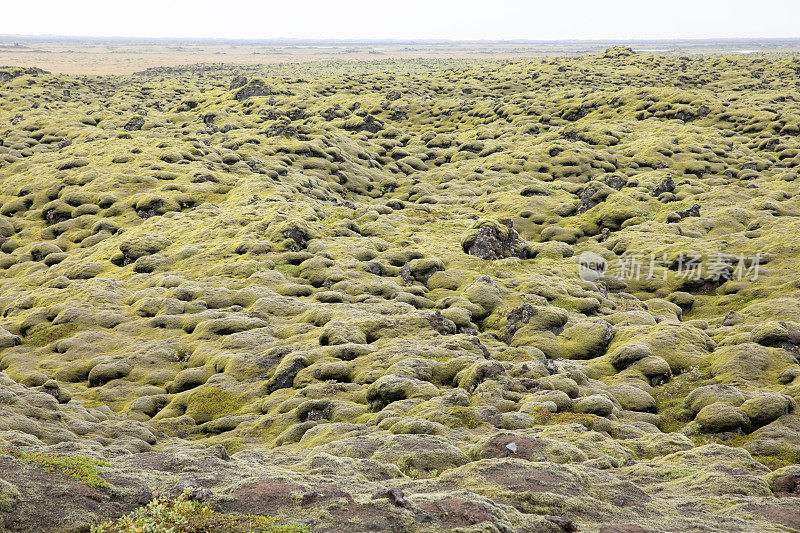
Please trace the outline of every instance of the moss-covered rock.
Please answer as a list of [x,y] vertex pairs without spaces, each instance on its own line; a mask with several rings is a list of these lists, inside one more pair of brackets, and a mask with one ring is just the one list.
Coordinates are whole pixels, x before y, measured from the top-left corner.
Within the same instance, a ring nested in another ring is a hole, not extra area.
[[796,404],[794,400],[790,397],[776,393],[761,393],[747,400],[740,405],[741,410],[746,414],[754,426],[760,426],[768,424],[780,417],[794,411]]
[[440,394],[437,387],[431,383],[416,379],[393,375],[385,375],[380,378],[371,385],[367,391],[366,398],[374,410],[379,410],[393,402],[412,398],[429,399]]
[[708,433],[716,433],[730,431],[743,431],[747,432],[750,428],[750,421],[744,411],[725,403],[717,402],[704,406],[697,414],[694,420],[699,426],[701,431]]
[[685,408],[689,410],[694,417],[702,408],[715,403],[721,403],[732,406],[737,407],[743,404],[747,397],[743,392],[733,387],[726,385],[719,384],[699,387],[691,391],[686,397],[684,401]]
[[575,413],[590,414],[601,416],[607,416],[611,414],[614,406],[612,401],[606,397],[601,395],[593,395],[590,396],[579,398],[573,402],[572,409]]
[[617,369],[623,369],[638,361],[646,358],[652,356],[652,352],[648,346],[644,344],[634,343],[628,343],[617,346],[610,355],[610,363]]

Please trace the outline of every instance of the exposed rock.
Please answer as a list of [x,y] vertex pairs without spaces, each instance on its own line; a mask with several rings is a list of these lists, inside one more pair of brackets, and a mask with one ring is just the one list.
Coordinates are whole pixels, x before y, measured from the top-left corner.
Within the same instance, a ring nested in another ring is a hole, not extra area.
[[491,221],[480,221],[473,228],[462,240],[462,248],[467,253],[486,260],[494,260],[506,257],[518,257],[523,259],[527,257],[527,244],[520,240],[519,236],[509,219],[498,223]]
[[247,81],[245,85],[238,85],[242,80],[235,79],[231,82],[232,90],[238,89],[235,95],[235,99],[240,102],[245,101],[252,97],[265,96],[269,96],[273,94],[272,90],[263,79],[252,79]]
[[652,190],[651,195],[657,197],[664,193],[672,193],[675,189],[675,185],[672,176],[667,176]]
[[127,121],[123,127],[126,131],[136,131],[141,130],[145,123],[144,117],[140,116],[134,116],[128,122]]
[[451,335],[456,333],[457,327],[454,322],[445,318],[441,311],[438,310],[428,317],[432,328],[442,335]]

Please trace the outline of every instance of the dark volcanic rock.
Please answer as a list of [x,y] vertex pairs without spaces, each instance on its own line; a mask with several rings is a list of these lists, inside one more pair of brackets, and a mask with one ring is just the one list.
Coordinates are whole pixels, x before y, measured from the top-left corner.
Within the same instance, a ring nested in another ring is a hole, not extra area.
[[456,324],[444,316],[441,312],[438,310],[428,317],[432,327],[438,332],[443,335],[455,334],[457,330]]
[[293,241],[293,243],[290,247],[291,251],[295,251],[296,252],[305,249],[308,241],[308,237],[304,231],[296,226],[293,226],[283,232],[284,237]]
[[469,254],[487,260],[494,260],[509,257],[517,257],[523,259],[527,257],[527,244],[519,238],[519,234],[514,228],[511,220],[506,219],[499,222],[483,221],[462,241],[462,249]]
[[140,116],[135,116],[130,119],[123,127],[126,131],[137,131],[141,129],[145,123],[145,119]]
[[675,186],[672,176],[667,176],[661,183],[652,190],[651,195],[657,197],[666,192],[674,192]]
[[267,85],[265,81],[256,79],[250,81],[236,92],[235,97],[240,103],[252,97],[261,96],[269,96],[273,94],[272,89]]
[[249,80],[246,77],[241,75],[236,75],[231,81],[229,86],[229,90],[234,90],[246,86]]
[[700,204],[693,204],[693,205],[683,210],[676,211],[668,216],[667,219],[668,222],[677,222],[686,218],[691,217],[700,217]]

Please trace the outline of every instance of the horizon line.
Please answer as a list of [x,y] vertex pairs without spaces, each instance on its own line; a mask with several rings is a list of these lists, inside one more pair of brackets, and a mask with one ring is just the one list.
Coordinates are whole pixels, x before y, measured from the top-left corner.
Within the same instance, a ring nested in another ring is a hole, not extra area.
[[387,38],[295,37],[245,38],[217,37],[193,37],[151,36],[96,35],[38,34],[0,34],[0,39],[20,39],[99,40],[167,41],[184,41],[238,43],[335,43],[350,44],[354,43],[369,44],[529,44],[556,43],[617,44],[638,43],[701,43],[727,41],[770,42],[793,41],[800,43],[800,36],[794,37],[719,37],[667,38],[658,37],[650,38],[578,38],[556,39],[527,39],[523,38],[501,39],[454,39],[432,38]]

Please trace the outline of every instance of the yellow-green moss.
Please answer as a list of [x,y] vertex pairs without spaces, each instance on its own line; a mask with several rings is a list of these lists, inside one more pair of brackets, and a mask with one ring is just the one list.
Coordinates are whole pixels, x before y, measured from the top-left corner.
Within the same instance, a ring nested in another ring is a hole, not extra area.
[[36,347],[41,347],[63,338],[69,337],[80,330],[80,325],[72,323],[65,323],[52,326],[38,326],[31,329],[23,339],[25,344]]
[[187,405],[186,414],[194,418],[196,422],[201,423],[234,413],[247,403],[243,395],[234,393],[212,386],[201,386],[190,394]]

